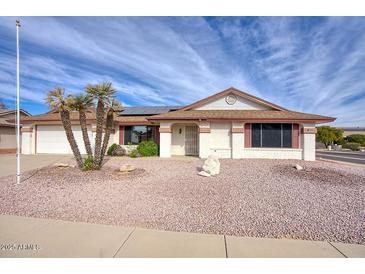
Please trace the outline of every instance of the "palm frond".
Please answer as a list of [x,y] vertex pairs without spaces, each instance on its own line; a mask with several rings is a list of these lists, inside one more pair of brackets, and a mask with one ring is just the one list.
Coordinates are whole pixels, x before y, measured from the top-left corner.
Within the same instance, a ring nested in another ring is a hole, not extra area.
[[67,102],[71,109],[79,111],[81,110],[85,110],[91,107],[94,107],[93,97],[89,95],[84,95],[80,94],[75,96],[76,95],[71,96],[68,102]]
[[64,96],[64,88],[63,88],[58,87],[54,89],[49,91],[46,98],[45,99],[46,102],[51,109],[54,109],[59,110],[64,108],[66,104]]
[[111,97],[115,94],[116,90],[113,86],[111,82],[102,82],[104,83],[99,83],[94,85],[88,84],[85,89],[86,93],[95,98],[100,98],[104,100]]

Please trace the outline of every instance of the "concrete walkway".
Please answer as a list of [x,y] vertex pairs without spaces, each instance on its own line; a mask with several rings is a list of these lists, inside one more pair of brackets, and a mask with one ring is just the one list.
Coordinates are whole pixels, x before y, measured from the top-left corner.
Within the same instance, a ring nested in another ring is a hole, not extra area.
[[[44,167],[51,164],[71,158],[71,155],[49,154],[45,154],[43,155],[21,155],[21,172],[35,169]],[[16,174],[16,155],[0,155],[0,176],[6,176]]]
[[291,257],[324,258],[365,257],[365,245],[357,245],[337,243],[260,238],[238,237],[220,235],[162,231],[136,228],[127,228],[114,226],[55,220],[4,215],[0,215],[0,257],[119,257],[178,258],[182,257],[189,258],[199,257],[206,258],[233,258],[266,257],[270,258]]

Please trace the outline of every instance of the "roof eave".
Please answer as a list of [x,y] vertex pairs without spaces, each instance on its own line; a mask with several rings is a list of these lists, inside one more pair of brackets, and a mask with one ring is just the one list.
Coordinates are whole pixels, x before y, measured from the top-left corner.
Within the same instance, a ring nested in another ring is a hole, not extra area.
[[153,121],[174,120],[205,120],[214,121],[218,120],[223,121],[221,120],[230,121],[251,121],[249,122],[256,121],[285,121],[304,122],[323,123],[332,122],[336,120],[337,119],[332,117],[328,118],[275,118],[250,118],[232,117],[226,118],[228,117],[221,117],[211,118],[200,116],[202,117],[150,117],[145,119]]

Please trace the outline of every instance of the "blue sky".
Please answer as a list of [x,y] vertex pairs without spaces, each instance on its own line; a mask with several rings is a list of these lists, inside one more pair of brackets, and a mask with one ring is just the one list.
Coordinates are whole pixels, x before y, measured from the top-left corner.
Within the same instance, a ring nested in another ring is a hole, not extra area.
[[[22,100],[21,107],[36,115],[49,110],[44,102],[47,91],[58,86],[65,87],[67,92],[80,93],[86,84],[104,81],[112,81],[118,91],[118,98],[125,106],[142,105],[185,105],[232,86],[292,110],[333,116],[338,117],[336,125],[365,126],[365,17],[146,17],[22,17],[21,22],[21,88]],[[14,107],[15,91],[15,17],[0,17],[0,98],[10,107]]]

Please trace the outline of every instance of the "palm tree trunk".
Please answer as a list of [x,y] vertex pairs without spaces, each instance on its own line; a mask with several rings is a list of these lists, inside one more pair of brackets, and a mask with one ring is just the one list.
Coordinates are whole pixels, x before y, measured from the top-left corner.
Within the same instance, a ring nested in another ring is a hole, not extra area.
[[81,168],[83,167],[83,162],[82,157],[79,150],[78,146],[73,133],[70,119],[70,115],[69,111],[63,110],[61,110],[60,113],[61,118],[62,122],[66,135],[67,138],[73,153],[77,163],[78,167]]
[[111,130],[113,126],[113,113],[112,111],[108,111],[107,117],[106,120],[106,129],[102,146],[99,165],[101,166],[106,152],[109,141]]
[[80,109],[79,112],[79,116],[80,124],[82,132],[85,148],[87,153],[89,157],[92,157],[93,155],[88,133],[87,128],[86,114],[84,109]]
[[94,164],[96,167],[100,167],[101,150],[102,142],[102,136],[104,120],[104,104],[102,100],[104,99],[100,98],[98,100],[96,111],[96,124],[97,122],[96,129],[95,145],[94,158]]

